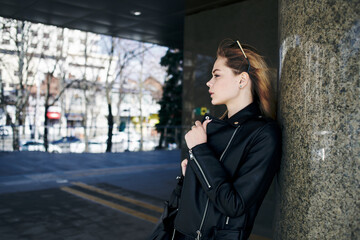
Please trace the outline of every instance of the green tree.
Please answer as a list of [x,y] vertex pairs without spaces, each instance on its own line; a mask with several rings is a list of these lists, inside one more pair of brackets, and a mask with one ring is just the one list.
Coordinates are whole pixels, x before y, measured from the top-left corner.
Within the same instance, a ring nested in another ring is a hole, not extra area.
[[183,52],[179,50],[169,49],[166,53],[161,59],[160,64],[165,67],[167,67],[167,79],[165,82],[163,89],[163,94],[162,98],[159,102],[161,108],[159,112],[159,122],[156,126],[157,131],[161,133],[158,148],[164,148],[163,142],[166,147],[168,143],[177,143],[179,147],[181,144],[181,131],[182,109],[182,90],[183,68]]

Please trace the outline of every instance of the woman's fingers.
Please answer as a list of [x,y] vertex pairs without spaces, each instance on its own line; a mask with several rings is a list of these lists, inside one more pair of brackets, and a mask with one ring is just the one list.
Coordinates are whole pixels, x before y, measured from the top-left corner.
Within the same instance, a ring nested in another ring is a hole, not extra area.
[[198,121],[195,121],[195,126],[201,126],[202,125],[200,121],[196,120]]
[[205,120],[202,125],[203,128],[206,133],[206,129],[208,124],[209,123],[213,120],[211,119],[209,120]]
[[185,158],[181,163],[182,173],[184,177],[185,175],[186,169],[188,162],[187,158],[186,160]]
[[206,129],[207,126],[210,121],[211,123],[211,120],[205,120],[204,123],[199,122],[201,121],[197,121],[196,120],[195,125],[192,126],[190,131],[188,131],[185,135],[185,140],[188,147],[190,149],[199,144],[207,142]]

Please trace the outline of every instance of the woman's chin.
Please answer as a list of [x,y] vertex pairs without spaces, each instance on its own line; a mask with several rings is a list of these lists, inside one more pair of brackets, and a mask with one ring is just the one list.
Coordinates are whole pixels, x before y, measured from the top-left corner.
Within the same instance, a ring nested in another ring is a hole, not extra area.
[[216,101],[216,100],[212,99],[211,102],[212,105],[219,105],[222,104]]

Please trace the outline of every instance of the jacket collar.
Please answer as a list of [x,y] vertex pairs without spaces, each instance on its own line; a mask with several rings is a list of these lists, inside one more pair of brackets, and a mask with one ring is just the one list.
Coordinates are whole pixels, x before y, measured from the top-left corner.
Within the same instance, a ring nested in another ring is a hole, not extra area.
[[[257,103],[253,102],[254,103],[251,103],[241,110],[229,118],[226,116],[223,120],[217,119],[215,117],[216,121],[222,121],[223,123],[227,123],[235,127],[237,127],[249,119],[256,118],[261,118],[261,112],[259,108]],[[209,119],[213,119],[215,118],[210,115],[206,114],[207,115],[211,118]]]
[[253,102],[254,103],[251,103],[247,106],[229,118],[226,116],[223,120],[234,126],[237,126],[241,124],[247,120],[251,118],[258,118],[261,113],[257,104]]

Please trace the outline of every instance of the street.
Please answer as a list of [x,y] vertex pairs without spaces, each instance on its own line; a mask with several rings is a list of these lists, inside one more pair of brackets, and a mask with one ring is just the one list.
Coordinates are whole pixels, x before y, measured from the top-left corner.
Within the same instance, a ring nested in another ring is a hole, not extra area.
[[161,214],[163,202],[169,195],[176,182],[175,177],[179,172],[180,150],[173,151],[131,152],[115,154],[51,154],[40,152],[0,152],[0,235],[3,240],[22,239],[145,239],[154,227]]

